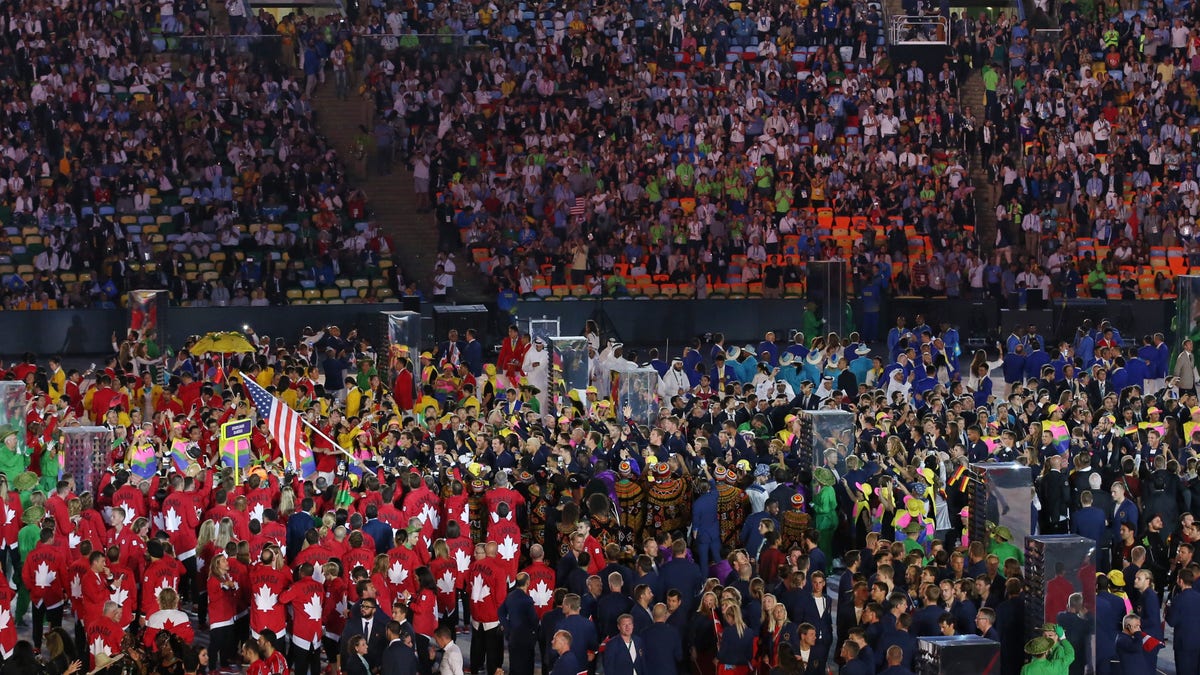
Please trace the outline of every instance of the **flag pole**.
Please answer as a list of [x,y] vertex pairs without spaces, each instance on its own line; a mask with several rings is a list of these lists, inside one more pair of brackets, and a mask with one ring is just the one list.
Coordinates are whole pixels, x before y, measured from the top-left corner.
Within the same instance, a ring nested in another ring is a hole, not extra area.
[[322,438],[332,445],[335,449],[339,451],[352,461],[358,464],[358,460],[349,452],[340,446],[340,445],[324,432],[312,424],[302,416],[298,417],[302,423]]

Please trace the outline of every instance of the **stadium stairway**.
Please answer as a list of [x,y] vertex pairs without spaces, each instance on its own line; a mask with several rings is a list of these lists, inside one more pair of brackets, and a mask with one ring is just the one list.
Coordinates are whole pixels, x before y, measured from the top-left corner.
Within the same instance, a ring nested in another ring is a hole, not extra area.
[[[970,159],[970,175],[972,182],[977,188],[975,192],[976,228],[976,238],[980,245],[981,254],[989,254],[994,247],[996,232],[995,202],[992,197],[992,186],[989,180],[988,172],[977,143],[976,148]],[[972,69],[960,87],[960,98],[962,106],[971,108],[980,122],[984,119],[985,90],[982,78],[978,70]]]
[[[313,104],[319,128],[345,160],[354,185],[361,188],[366,194],[373,221],[379,224],[383,233],[391,237],[396,246],[398,261],[407,278],[416,280],[427,298],[431,296],[437,243],[437,224],[433,213],[418,213],[411,172],[401,163],[395,163],[391,175],[381,175],[354,158],[354,140],[361,124],[371,130],[373,110],[370,102],[354,94],[340,101],[334,94],[333,83],[330,77],[315,93]],[[475,270],[468,268],[467,261],[460,254],[456,258],[458,271],[455,277],[455,290],[459,302],[480,300],[485,296],[484,285]]]

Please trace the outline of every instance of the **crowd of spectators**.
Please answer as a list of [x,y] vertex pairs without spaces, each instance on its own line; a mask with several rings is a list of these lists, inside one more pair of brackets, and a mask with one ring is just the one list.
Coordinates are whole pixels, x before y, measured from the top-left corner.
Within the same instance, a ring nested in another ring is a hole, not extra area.
[[[1028,21],[999,20],[957,21],[953,34],[969,36],[971,57],[981,69],[986,98],[980,148],[991,179],[997,229],[991,265],[980,259],[956,270],[964,286],[1006,297],[1036,285],[1048,296],[1159,297],[1173,293],[1173,277],[1187,268],[1196,249],[1195,222],[1200,212],[1200,195],[1195,178],[1196,68],[1200,67],[1194,5],[1148,2],[1135,9],[1110,3],[1087,6],[1065,1],[1054,8],[1061,31],[1033,32]],[[1049,18],[1040,6],[1034,17],[1045,23]]]
[[[1189,267],[1200,200],[1191,153],[1196,102],[1191,70],[1198,49],[1187,6],[1150,3],[1137,12],[1067,3],[1056,6],[1062,30],[1036,37],[1027,23],[1006,16],[969,18],[926,2],[908,13],[949,16],[950,53],[941,70],[892,61],[884,48],[879,8],[861,2],[774,8],[764,5],[631,8],[587,14],[559,4],[490,3],[475,13],[435,11],[416,17],[375,7],[364,11],[364,31],[456,32],[487,47],[462,52],[458,61],[408,59],[394,64],[383,53],[369,89],[401,139],[402,155],[413,165],[417,190],[437,200],[445,248],[459,236],[496,284],[525,296],[550,296],[555,286],[570,285],[572,293],[635,293],[648,281],[670,283],[682,295],[720,293],[725,285],[760,284],[764,296],[803,280],[806,259],[853,259],[862,284],[879,283],[889,292],[955,296],[991,294],[1006,302],[1024,289],[1042,288],[1046,296],[1157,297],[1171,295],[1174,276]],[[977,150],[990,176],[997,227],[981,248],[973,233],[975,200],[967,163]],[[987,92],[984,101],[959,100],[959,83],[976,68]]]
[[398,142],[419,193],[430,192],[441,226],[443,248],[463,243],[496,285],[526,295],[549,295],[553,286],[569,284],[618,294],[633,291],[641,277],[669,279],[701,294],[725,284],[762,283],[767,294],[801,278],[804,259],[849,258],[859,230],[904,223],[903,234],[975,250],[973,189],[966,169],[975,117],[958,103],[958,84],[967,71],[958,58],[927,72],[917,63],[893,63],[884,47],[882,14],[877,3],[845,2],[778,7],[768,3],[593,8],[587,14],[569,4],[486,3],[473,13],[432,5],[415,17],[398,10],[363,8],[364,32],[459,33],[472,45],[447,62],[437,50],[426,50],[427,59],[392,59],[380,41],[365,58],[377,62],[364,83],[382,115],[374,136]]
[[294,66],[312,58],[316,43],[338,50],[350,34],[335,17],[289,16],[279,23],[268,13],[247,14],[243,4],[227,11],[232,29],[245,34],[280,34],[274,39],[234,39],[221,34],[205,3],[116,0],[93,12],[91,6],[24,1],[4,5],[0,57],[4,95],[0,140],[0,216],[8,236],[0,240],[5,309],[115,305],[130,287],[168,288],[179,303],[267,304],[287,302],[287,292],[331,289],[344,298],[334,281],[373,276],[381,280],[350,291],[371,298],[399,291],[404,284],[390,267],[395,245],[369,222],[365,194],[347,183],[345,162],[319,132],[312,105],[313,81],[300,80]]

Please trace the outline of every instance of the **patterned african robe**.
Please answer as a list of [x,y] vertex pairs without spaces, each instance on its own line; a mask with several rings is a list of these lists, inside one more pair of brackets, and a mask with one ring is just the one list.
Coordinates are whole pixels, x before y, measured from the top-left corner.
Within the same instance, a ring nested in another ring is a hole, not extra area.
[[470,535],[473,541],[477,543],[487,541],[486,536],[486,526],[488,518],[488,511],[485,503],[483,494],[473,494],[468,497],[469,517]]
[[722,483],[717,485],[718,499],[718,521],[722,544],[732,549],[739,546],[739,541],[740,530],[749,507],[749,501],[745,492],[731,485]]
[[792,509],[782,513],[780,549],[785,551],[795,544],[803,544],[803,532],[810,528],[811,519],[809,514],[803,511]]
[[641,537],[646,517],[646,491],[640,481],[628,479],[622,479],[616,483],[615,488],[622,525],[630,530],[635,539]]
[[691,516],[690,501],[686,485],[683,480],[674,478],[656,481],[649,486],[646,498],[646,514],[644,526],[644,535],[657,536],[659,532],[681,530],[690,526]]

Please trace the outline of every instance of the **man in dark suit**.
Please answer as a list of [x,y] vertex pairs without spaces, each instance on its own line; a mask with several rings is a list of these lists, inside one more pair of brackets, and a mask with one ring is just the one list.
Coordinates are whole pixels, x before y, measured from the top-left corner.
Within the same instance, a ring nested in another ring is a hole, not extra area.
[[475,329],[471,328],[466,331],[466,336],[467,340],[463,350],[463,361],[467,366],[472,375],[477,377],[483,373],[483,345],[478,339]]
[[1040,479],[1038,487],[1042,508],[1039,513],[1042,520],[1042,531],[1047,534],[1067,534],[1069,523],[1069,508],[1071,501],[1071,490],[1067,475],[1062,471],[1063,457],[1056,454],[1047,460],[1049,469]]
[[896,619],[895,627],[884,632],[876,649],[877,667],[882,668],[886,664],[891,666],[889,653],[890,647],[898,647],[901,651],[903,656],[899,665],[910,668],[914,662],[917,646],[917,641],[908,631],[911,624],[911,617],[907,614],[900,614]]
[[439,363],[443,360],[447,360],[455,366],[461,362],[464,349],[465,349],[465,342],[461,341],[457,329],[451,329],[448,333],[448,339],[440,343],[438,349],[436,356]]
[[645,664],[645,646],[642,638],[633,635],[633,617],[628,614],[622,614],[617,621],[617,634],[606,641],[603,656],[604,675],[646,675]]
[[595,624],[580,614],[581,606],[581,598],[575,594],[568,594],[563,601],[563,609],[564,617],[559,623],[559,630],[568,632],[571,636],[570,647],[571,653],[575,656],[575,660],[583,669],[587,669],[588,665],[594,657],[599,645]]
[[814,649],[814,660],[824,666],[829,657],[833,642],[833,605],[826,592],[826,579],[823,572],[816,569],[809,578],[810,592],[799,594],[797,605],[799,611],[795,621],[802,624],[807,622],[817,629],[817,643]]
[[1090,490],[1085,490],[1080,497],[1081,509],[1071,515],[1073,533],[1092,539],[1102,546],[1106,529],[1106,514],[1101,509],[1094,505],[1093,495]]
[[510,670],[511,675],[532,675],[534,670],[534,649],[538,624],[537,616],[533,600],[528,594],[529,575],[523,572],[517,575],[514,587],[508,594],[499,609],[499,620],[509,648]]
[[587,671],[586,667],[578,661],[573,651],[573,639],[571,633],[565,630],[558,630],[554,635],[551,641],[552,650],[557,655],[549,675],[586,675]]
[[924,598],[924,605],[913,614],[911,632],[915,638],[938,636],[942,634],[938,623],[944,610],[941,604],[941,590],[939,586],[931,584],[925,589]]
[[341,637],[342,652],[345,653],[345,647],[353,637],[361,635],[367,637],[368,651],[366,657],[369,665],[374,669],[380,666],[383,653],[387,645],[386,624],[386,618],[378,616],[378,601],[374,597],[362,599],[358,606],[357,616],[350,616]]
[[706,578],[696,563],[686,558],[687,546],[683,538],[677,538],[673,544],[673,559],[661,566],[660,576],[663,580],[663,589],[666,593],[673,589],[678,590],[683,601],[680,610],[687,614],[694,611],[696,599],[704,583]]
[[599,639],[603,641],[616,635],[618,631],[618,618],[632,609],[632,602],[623,590],[623,578],[620,572],[614,571],[608,575],[608,584],[609,592],[601,596],[597,602],[595,621],[597,627]]
[[1200,673],[1200,623],[1194,619],[1200,615],[1200,591],[1194,588],[1195,576],[1191,569],[1185,567],[1178,575],[1178,589],[1173,592],[1166,606],[1166,620],[1174,629],[1173,647],[1174,651],[1176,672],[1181,673]]
[[382,655],[380,675],[412,675],[418,671],[418,661],[416,651],[413,645],[413,637],[412,633],[402,628],[398,621],[391,621],[387,626],[386,631],[389,642]]
[[857,658],[861,649],[859,645],[855,642],[847,639],[842,645],[841,654],[844,664],[839,672],[842,675],[874,675],[874,669],[870,668],[866,662]]
[[654,623],[642,633],[641,638],[647,646],[644,671],[656,675],[678,675],[679,664],[683,662],[682,639],[680,632],[674,626],[667,622],[669,611],[664,603],[655,604],[652,611]]

